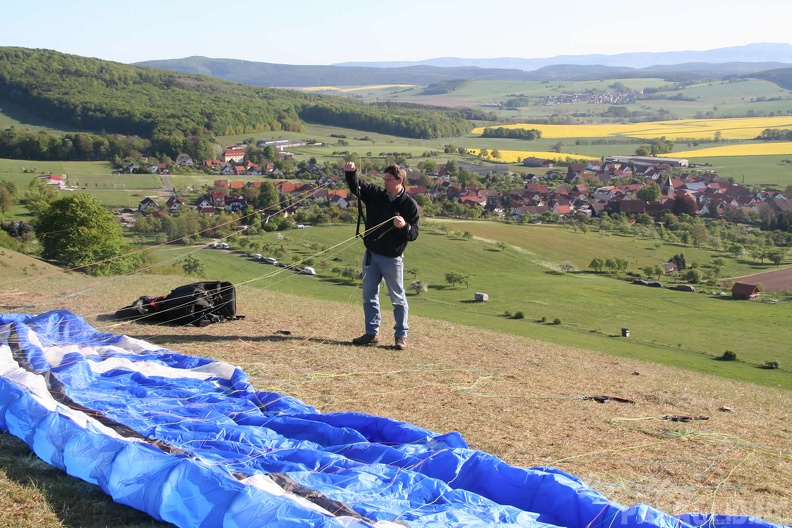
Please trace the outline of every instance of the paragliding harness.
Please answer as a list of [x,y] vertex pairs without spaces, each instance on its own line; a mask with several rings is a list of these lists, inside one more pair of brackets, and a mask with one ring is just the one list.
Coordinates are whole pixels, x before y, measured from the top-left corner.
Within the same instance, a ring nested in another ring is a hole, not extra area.
[[213,281],[211,282],[197,282],[177,287],[165,296],[141,296],[130,305],[117,311],[115,315],[118,319],[131,319],[159,323],[163,323],[186,326],[190,324],[201,327],[214,323],[245,318],[236,314],[236,297],[234,285],[229,282]]

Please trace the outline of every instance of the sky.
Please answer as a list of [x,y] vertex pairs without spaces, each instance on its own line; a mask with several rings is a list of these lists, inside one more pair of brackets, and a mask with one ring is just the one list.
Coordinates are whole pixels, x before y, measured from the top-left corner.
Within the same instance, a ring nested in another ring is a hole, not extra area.
[[0,18],[4,21],[0,45],[45,49],[124,63],[200,56],[297,65],[325,65],[348,62],[416,61],[445,57],[472,58],[543,58],[565,55],[704,50],[763,42],[792,44],[792,0],[665,0],[650,4],[629,0],[392,0],[384,3],[376,0],[237,0],[229,2],[198,0],[68,0],[34,0],[30,3],[6,0],[0,6]]

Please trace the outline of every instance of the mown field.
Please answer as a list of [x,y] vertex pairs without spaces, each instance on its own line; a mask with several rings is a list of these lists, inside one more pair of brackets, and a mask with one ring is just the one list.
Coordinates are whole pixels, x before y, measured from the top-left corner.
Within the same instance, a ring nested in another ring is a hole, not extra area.
[[[666,288],[652,288],[630,284],[626,277],[592,273],[588,266],[594,256],[628,258],[630,271],[664,262],[681,251],[688,262],[706,266],[716,256],[729,261],[722,276],[739,276],[775,268],[703,249],[675,246],[656,247],[656,241],[593,233],[586,234],[555,226],[522,226],[485,222],[449,222],[429,220],[420,238],[408,248],[406,260],[407,284],[417,279],[429,285],[428,292],[410,295],[410,311],[417,315],[637,359],[646,360],[771,386],[792,387],[789,364],[792,360],[787,344],[792,337],[792,315],[786,295],[765,293],[763,299],[780,298],[778,303],[733,301],[723,289],[700,287],[698,293],[673,291],[674,280],[662,278]],[[168,245],[156,250],[159,259],[169,262],[163,269],[179,266],[180,259],[190,255],[203,263],[208,277],[271,291],[345,303],[347,310],[332,317],[353,317],[359,303],[359,282],[342,277],[340,271],[348,267],[357,271],[362,251],[351,224],[271,233],[251,237],[259,246],[254,250],[232,245],[232,251]],[[313,265],[319,276],[306,276],[242,256],[247,252],[258,252],[298,266]],[[447,271],[469,275],[469,284],[450,285],[444,278]],[[727,349],[736,353],[740,362],[718,361]],[[778,360],[783,368],[765,371],[765,362]],[[488,293],[489,302],[474,302],[474,292]],[[621,328],[630,328],[630,339],[621,338]],[[561,272],[562,263],[572,263],[573,271]],[[762,335],[761,346],[757,346],[757,335]]]

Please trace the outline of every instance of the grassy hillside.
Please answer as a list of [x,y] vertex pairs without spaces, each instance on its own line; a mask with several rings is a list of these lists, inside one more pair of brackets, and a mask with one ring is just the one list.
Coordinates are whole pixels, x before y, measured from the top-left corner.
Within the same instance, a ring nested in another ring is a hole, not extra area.
[[[473,448],[485,450],[519,466],[552,465],[579,477],[610,499],[629,505],[640,501],[671,513],[698,511],[755,516],[785,524],[791,523],[792,493],[782,483],[792,479],[787,418],[792,409],[792,392],[679,369],[656,362],[653,354],[639,360],[598,352],[586,347],[559,346],[541,339],[488,330],[417,313],[420,303],[415,298],[409,349],[398,353],[387,346],[360,349],[347,343],[362,327],[357,288],[334,287],[345,292],[342,300],[318,300],[272,288],[255,288],[253,283],[238,285],[238,311],[246,319],[205,327],[161,327],[130,323],[121,325],[106,316],[144,292],[162,293],[188,280],[181,276],[135,276],[111,280],[65,275],[22,256],[4,252],[0,304],[4,311],[35,311],[66,306],[102,331],[131,335],[180,352],[219,359],[244,368],[256,389],[285,392],[325,411],[358,411],[406,421],[440,432],[459,431]],[[0,485],[0,517],[22,528],[129,526],[144,527],[163,526],[105,498],[95,486],[80,483],[41,463],[19,440],[1,434]],[[600,395],[625,398],[636,403],[597,403],[584,397]],[[227,265],[245,260],[235,254],[213,250]],[[411,263],[429,248],[416,246],[407,257]],[[689,422],[670,421],[669,416],[707,417]],[[698,325],[688,313],[684,334]],[[290,275],[283,285],[313,278]],[[527,320],[511,321],[538,330],[541,326]],[[622,307],[601,305],[592,309],[618,312]],[[632,338],[607,338],[611,343],[630,342]],[[461,311],[470,305],[458,300],[454,309]],[[633,326],[639,340],[645,328]],[[474,239],[456,245],[482,244]],[[559,293],[572,302],[569,290]],[[428,235],[424,243],[443,237]],[[323,289],[321,277],[313,286]],[[681,331],[668,325],[667,333]],[[303,230],[316,235],[322,229]]]
[[[722,276],[740,276],[770,269],[772,265],[755,263],[747,258],[737,260],[721,252],[670,245],[657,245],[656,240],[574,231],[556,226],[520,226],[486,222],[455,222],[427,220],[420,238],[408,248],[406,260],[406,283],[419,280],[429,285],[428,293],[410,294],[411,314],[628,357],[648,360],[770,386],[792,387],[789,365],[792,360],[786,345],[792,338],[792,314],[786,309],[788,301],[777,303],[731,301],[728,290],[698,286],[698,294],[673,291],[673,279],[661,279],[668,288],[656,289],[631,284],[627,277],[593,273],[587,266],[595,256],[627,258],[631,271],[668,261],[674,255],[683,252],[688,263],[705,269],[716,256],[726,261]],[[354,238],[354,227],[347,225],[264,234],[251,239],[263,249],[226,251],[169,245],[157,250],[158,258],[170,265],[189,254],[204,263],[208,276],[260,289],[346,303],[353,308],[360,301],[359,283],[341,277],[340,270],[359,267],[362,246]],[[248,251],[274,256],[281,262],[315,266],[319,275],[314,278],[260,263],[241,254]],[[449,284],[444,277],[448,271],[470,275],[469,287]],[[736,352],[739,362],[717,361],[728,350]],[[488,293],[488,303],[473,303],[475,291]],[[780,361],[781,369],[767,371],[761,368],[768,361]],[[630,328],[630,339],[621,339],[621,328]],[[787,298],[778,293],[767,294],[763,298]],[[762,335],[762,347],[756,347],[756,335]],[[571,265],[572,271],[562,272],[563,265]],[[470,240],[461,235],[466,231],[473,236]]]

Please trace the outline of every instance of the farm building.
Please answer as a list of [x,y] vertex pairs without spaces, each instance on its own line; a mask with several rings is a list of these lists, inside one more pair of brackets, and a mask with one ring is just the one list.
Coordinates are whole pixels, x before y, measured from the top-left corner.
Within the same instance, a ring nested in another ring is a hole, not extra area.
[[732,298],[742,300],[749,300],[754,299],[758,297],[760,293],[758,287],[755,285],[743,283],[735,283],[732,288]]

